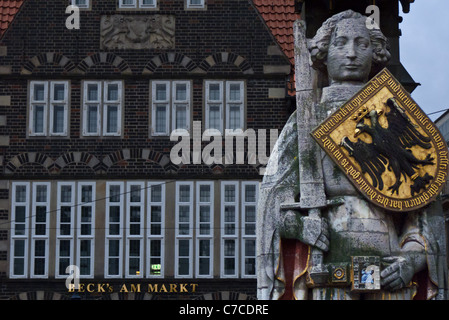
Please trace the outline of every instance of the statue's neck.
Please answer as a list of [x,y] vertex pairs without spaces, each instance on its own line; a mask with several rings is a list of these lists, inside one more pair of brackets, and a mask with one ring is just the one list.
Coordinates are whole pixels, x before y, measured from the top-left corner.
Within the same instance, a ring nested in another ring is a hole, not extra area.
[[321,103],[340,103],[340,104],[345,102],[351,98],[362,88],[364,84],[341,84],[337,85],[332,85],[328,87],[323,88],[321,99]]

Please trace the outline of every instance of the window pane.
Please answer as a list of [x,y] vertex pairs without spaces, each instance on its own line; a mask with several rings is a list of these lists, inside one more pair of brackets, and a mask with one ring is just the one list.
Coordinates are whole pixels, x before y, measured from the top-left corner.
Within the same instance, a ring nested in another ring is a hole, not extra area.
[[33,122],[34,129],[34,133],[43,133],[44,131],[44,106],[42,105],[35,105],[34,108],[34,113],[33,117],[34,123]]
[[157,106],[156,109],[156,132],[165,132],[167,131],[166,126],[166,118],[167,120],[166,110],[167,110],[166,106]]
[[87,97],[88,101],[97,101],[99,100],[98,93],[98,84],[88,84],[87,87]]
[[107,132],[110,133],[114,133],[118,131],[118,107],[116,106],[107,105]]
[[119,202],[120,200],[120,186],[118,185],[111,185],[109,191],[110,189],[110,202]]
[[88,133],[96,133],[98,130],[97,125],[98,127],[98,106],[88,106],[87,113],[87,129]]
[[60,201],[63,202],[71,202],[71,195],[72,189],[71,191],[71,186],[70,186],[65,185],[61,186],[61,197]]
[[34,87],[34,97],[33,97],[35,101],[44,101],[45,99],[45,88],[44,84],[35,84]]
[[175,99],[179,101],[182,100],[186,100],[187,98],[187,86],[184,82],[184,84],[176,84],[176,95]]
[[179,201],[182,202],[189,202],[190,200],[190,186],[188,185],[181,185],[179,189]]
[[221,100],[220,93],[220,85],[218,84],[209,84],[209,100],[213,100],[217,101]]
[[26,200],[26,186],[21,185],[17,185],[15,190],[16,192],[16,197],[15,201],[18,202],[25,202]]
[[131,185],[131,189],[130,200],[132,202],[140,202],[141,198],[141,194],[140,189],[141,187],[138,185]]
[[221,127],[220,122],[220,107],[218,106],[210,106],[209,109],[209,128],[218,129],[222,128]]
[[53,91],[53,100],[57,101],[61,101],[65,100],[65,85],[63,84],[54,84]]
[[53,133],[63,133],[64,131],[64,117],[65,113],[64,106],[58,105],[59,106],[54,106],[53,115]]
[[143,5],[154,5],[154,0],[143,0]]
[[180,105],[176,106],[176,120],[175,129],[187,129],[187,107],[185,106],[178,106]]
[[43,185],[38,185],[36,188],[36,201],[39,202],[46,202],[47,198],[47,186]]
[[162,189],[161,185],[152,185],[151,188],[151,201],[154,202],[161,202]]
[[240,115],[241,117],[240,110],[240,105],[232,105],[230,106],[229,125],[229,129],[239,129],[241,128],[241,124],[239,123],[241,122]]
[[235,200],[235,186],[233,185],[225,185],[225,201],[228,202],[234,202]]
[[240,101],[240,84],[230,84],[230,100],[236,101]]
[[210,202],[210,186],[208,185],[200,185],[200,201],[203,202]]
[[108,84],[107,87],[107,100],[110,101],[117,101],[118,99],[118,84]]
[[256,200],[256,186],[254,185],[245,185],[245,201],[248,202],[255,202]]
[[203,0],[189,0],[191,5],[201,5],[201,1]]
[[82,186],[81,191],[81,200],[83,203],[87,202],[91,202],[92,200],[92,186]]
[[163,101],[167,100],[167,97],[166,84],[156,84],[156,100]]

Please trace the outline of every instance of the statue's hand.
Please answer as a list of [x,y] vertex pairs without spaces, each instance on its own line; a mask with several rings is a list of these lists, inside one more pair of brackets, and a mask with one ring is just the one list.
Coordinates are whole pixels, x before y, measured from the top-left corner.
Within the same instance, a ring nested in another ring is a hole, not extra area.
[[426,265],[426,254],[423,245],[414,241],[408,241],[403,247],[400,254],[397,256],[384,257],[383,261],[392,264],[381,272],[381,284],[384,289],[392,291],[398,290],[409,284],[412,279],[414,274],[424,269]]
[[411,260],[409,255],[405,254],[400,256],[392,256],[384,258],[383,261],[392,264],[381,272],[381,285],[383,289],[391,291],[395,291],[402,288],[411,281],[414,274],[415,270],[413,263]]
[[327,219],[323,218],[314,218],[302,215],[294,211],[290,210],[284,216],[282,231],[282,237],[297,239],[304,243],[318,248],[324,251],[328,251],[329,247],[329,229]]

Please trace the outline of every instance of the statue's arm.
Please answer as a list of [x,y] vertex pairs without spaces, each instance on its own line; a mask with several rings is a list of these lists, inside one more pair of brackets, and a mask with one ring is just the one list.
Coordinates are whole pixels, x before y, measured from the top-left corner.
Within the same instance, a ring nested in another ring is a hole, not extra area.
[[385,289],[393,291],[397,290],[409,284],[415,274],[426,268],[427,261],[426,256],[427,255],[425,241],[419,230],[419,215],[409,214],[408,218],[405,222],[401,239],[401,248],[399,253],[394,256],[384,258],[383,261],[391,264],[381,272],[381,284]]
[[327,220],[323,218],[312,218],[301,214],[292,210],[288,210],[281,216],[279,228],[281,238],[296,239],[304,243],[318,248],[324,251],[328,251],[329,243],[329,233]]

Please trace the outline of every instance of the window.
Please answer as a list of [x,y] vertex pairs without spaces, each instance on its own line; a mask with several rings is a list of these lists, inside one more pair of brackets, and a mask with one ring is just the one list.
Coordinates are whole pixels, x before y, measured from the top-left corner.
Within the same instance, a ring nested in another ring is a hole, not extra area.
[[121,277],[122,273],[122,264],[123,230],[124,190],[124,182],[106,182],[106,221],[105,265],[105,277]]
[[241,219],[242,223],[242,268],[241,273],[242,277],[249,277],[254,278],[256,275],[256,207],[258,199],[258,194],[259,182],[242,182],[242,197],[241,201],[242,215]]
[[122,85],[122,81],[84,81],[83,86],[83,128],[82,132],[83,136],[120,136],[122,132],[122,106],[123,102]]
[[186,0],[187,8],[192,9],[194,9],[205,8],[205,0]]
[[93,269],[94,265],[95,219],[95,202],[96,196],[95,183],[85,182],[78,183],[77,204],[77,264],[80,269],[80,277],[89,278],[93,278],[94,274]]
[[[93,277],[94,237],[95,183],[83,182],[57,182],[54,201],[51,200],[52,193],[49,182],[12,182],[12,200],[11,249],[10,278],[26,278],[29,263],[30,277],[35,278],[48,278],[50,223],[50,219],[54,218],[55,232],[55,278],[67,278],[66,270],[67,266],[74,264],[80,267],[80,274],[81,278]],[[53,211],[49,206],[53,201],[55,206]],[[75,262],[75,252],[77,257]]]
[[222,232],[221,239],[221,276],[225,278],[233,278],[238,276],[238,241],[237,243],[238,235],[238,206],[239,202],[238,197],[238,182],[233,182],[223,181],[221,184],[221,228]]
[[216,129],[223,133],[223,129],[230,129],[234,130],[241,129],[243,130],[245,125],[244,113],[244,104],[245,98],[244,85],[244,81],[216,81],[209,80],[205,82],[206,91],[205,112],[205,123],[206,129]]
[[193,182],[176,182],[175,208],[176,212],[175,220],[176,232],[175,255],[175,276],[179,278],[188,277],[192,277],[192,257],[193,253],[192,242],[193,234],[192,230],[193,224],[192,217],[193,219]]
[[164,277],[164,254],[165,212],[165,184],[158,182],[150,182],[148,185],[148,199],[147,230],[147,277]]
[[72,0],[72,5],[74,5],[80,8],[89,8],[90,6],[90,0]]
[[140,8],[144,9],[148,8],[149,9],[158,7],[157,6],[157,0],[119,0],[119,8]]
[[50,183],[42,182],[34,183],[32,187],[32,197],[31,220],[32,224],[31,231],[31,278],[48,278],[48,267],[49,223],[50,190]]
[[29,136],[67,136],[68,116],[68,99],[69,95],[68,91],[68,81],[30,81],[29,99],[30,103],[29,120]]
[[56,238],[57,236],[56,249],[56,264],[55,269],[57,278],[67,277],[66,270],[67,267],[74,264],[73,258],[74,254],[74,228],[75,220],[74,222],[75,202],[75,184],[70,182],[61,182],[57,184],[57,212],[56,210],[57,221]]
[[132,183],[127,183],[126,202],[127,221],[126,232],[126,276],[129,277],[135,277],[139,278],[143,276],[143,261],[142,257],[143,255],[144,209],[144,194],[145,186],[143,182],[134,182]]
[[12,221],[11,226],[11,239],[10,278],[22,278],[27,277],[28,257],[28,248],[29,226],[30,204],[29,198],[30,188],[30,183],[25,182],[14,182],[12,186],[11,217]]
[[214,196],[214,187],[212,182],[198,182],[196,186],[196,254],[196,277],[201,278],[209,278],[213,276],[213,230]]
[[152,135],[158,136],[163,135],[170,135],[171,130],[183,129],[189,131],[190,129],[190,107],[191,103],[190,82],[188,81],[151,81],[152,103],[152,120],[151,129]]

